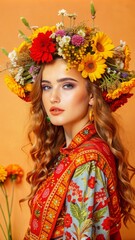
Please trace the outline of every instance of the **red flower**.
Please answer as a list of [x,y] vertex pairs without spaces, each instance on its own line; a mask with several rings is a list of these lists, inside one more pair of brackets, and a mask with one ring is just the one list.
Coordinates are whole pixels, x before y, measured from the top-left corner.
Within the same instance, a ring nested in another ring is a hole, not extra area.
[[64,221],[65,228],[66,226],[67,228],[71,226],[72,220],[71,216],[69,216],[71,215],[67,213],[65,216]]
[[71,195],[68,195],[67,198],[68,202],[71,202]]
[[103,221],[102,225],[104,230],[109,230],[110,228],[110,218],[108,217]]
[[92,190],[94,188],[95,182],[95,177],[91,177],[88,181],[88,185]]
[[126,103],[127,103],[128,99],[129,98],[133,95],[132,93],[122,94],[119,98],[113,99],[108,98],[107,96],[107,92],[103,92],[103,94],[102,94],[104,99],[109,105],[112,112],[116,111],[116,110]]
[[65,236],[66,234],[66,240],[71,240],[71,236],[72,237],[70,233],[68,232],[66,232]]
[[98,210],[104,208],[107,204],[108,203],[107,199],[103,201],[98,204],[95,210],[97,211]]
[[53,60],[52,53],[54,53],[56,49],[55,46],[56,46],[54,42],[53,44],[53,40],[50,37],[50,36],[52,33],[51,31],[47,31],[44,35],[44,33],[39,33],[37,37],[33,40],[32,45],[30,49],[30,55],[33,60],[39,64],[40,63],[49,62]]
[[99,234],[96,238],[96,240],[105,240],[105,239],[103,234]]

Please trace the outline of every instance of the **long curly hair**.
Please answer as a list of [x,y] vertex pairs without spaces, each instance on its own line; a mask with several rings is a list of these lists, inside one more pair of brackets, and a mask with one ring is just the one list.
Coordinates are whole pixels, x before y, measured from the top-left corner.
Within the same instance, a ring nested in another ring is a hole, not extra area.
[[[55,157],[58,153],[61,145],[65,143],[65,138],[64,134],[63,127],[59,126],[55,126],[47,121],[47,117],[42,101],[42,92],[41,83],[42,73],[44,66],[42,66],[39,74],[34,84],[32,93],[31,94],[31,107],[30,111],[31,119],[29,128],[28,132],[28,136],[31,146],[30,153],[31,157],[34,162],[34,169],[27,174],[27,181],[31,186],[31,191],[27,199],[28,199],[29,205],[31,205],[31,201],[40,184],[47,178],[48,172],[48,168]],[[121,208],[121,212],[123,219],[124,224],[126,225],[128,220],[131,220],[135,222],[135,219],[132,213],[132,209],[135,209],[135,190],[131,184],[131,179],[135,172],[135,168],[129,164],[128,160],[128,156],[127,152],[123,146],[119,136],[118,130],[119,126],[110,110],[109,106],[107,104],[103,99],[101,91],[98,86],[92,83],[88,79],[87,82],[88,94],[93,94],[93,106],[94,122],[97,133],[109,146],[116,159],[117,172],[118,178],[118,189],[120,198]]]

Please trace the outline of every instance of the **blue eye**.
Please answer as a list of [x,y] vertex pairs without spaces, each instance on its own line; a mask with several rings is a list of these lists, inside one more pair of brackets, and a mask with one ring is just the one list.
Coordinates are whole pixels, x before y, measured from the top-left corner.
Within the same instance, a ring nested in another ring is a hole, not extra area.
[[68,84],[64,84],[63,88],[66,89],[71,89],[75,86],[71,83],[66,83]]
[[51,87],[47,85],[42,85],[42,87],[43,91],[47,91],[47,90],[51,89]]

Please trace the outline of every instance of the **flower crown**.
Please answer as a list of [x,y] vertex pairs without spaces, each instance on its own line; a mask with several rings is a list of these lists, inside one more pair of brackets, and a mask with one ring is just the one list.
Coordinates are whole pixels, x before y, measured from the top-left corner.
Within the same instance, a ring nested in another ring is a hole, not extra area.
[[[3,51],[8,57],[10,61],[7,66],[9,73],[5,78],[5,82],[10,89],[21,98],[26,101],[30,101],[30,93],[32,89],[32,85],[36,78],[36,77],[40,70],[42,64],[51,62],[55,57],[59,56],[66,60],[68,68],[76,67],[81,74],[83,78],[89,78],[91,82],[97,84],[102,91],[104,99],[110,106],[113,111],[128,101],[126,100],[133,95],[129,92],[135,85],[135,72],[129,70],[130,52],[128,47],[125,42],[121,41],[120,42],[119,46],[115,47],[111,39],[106,34],[95,27],[88,27],[84,24],[75,27],[76,14],[68,14],[66,10],[62,9],[57,14],[62,16],[62,21],[55,26],[31,27],[25,18],[20,18],[26,27],[31,31],[31,35],[27,37],[22,31],[19,31],[20,37],[24,39],[20,46],[16,48],[11,52],[9,54],[4,48]],[[66,16],[70,18],[70,25],[67,29],[64,25],[64,19]],[[91,6],[91,14],[94,24],[95,13],[96,13],[93,3]]]

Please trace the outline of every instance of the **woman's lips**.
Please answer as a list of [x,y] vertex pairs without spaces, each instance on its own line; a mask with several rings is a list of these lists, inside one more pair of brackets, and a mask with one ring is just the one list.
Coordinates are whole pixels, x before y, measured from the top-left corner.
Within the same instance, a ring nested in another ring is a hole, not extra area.
[[55,116],[60,114],[64,112],[64,110],[56,107],[51,107],[50,109],[50,113]]

